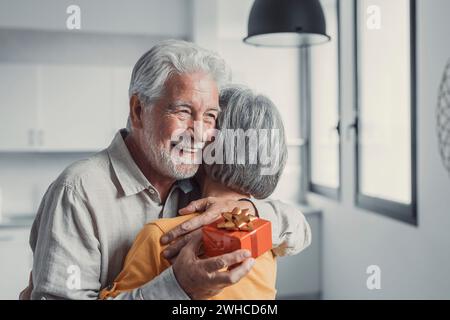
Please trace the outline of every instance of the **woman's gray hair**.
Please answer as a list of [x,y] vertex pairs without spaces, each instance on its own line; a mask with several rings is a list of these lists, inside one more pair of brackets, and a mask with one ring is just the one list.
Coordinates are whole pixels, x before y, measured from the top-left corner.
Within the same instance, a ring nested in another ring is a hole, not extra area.
[[230,69],[222,58],[217,54],[213,52],[202,48],[192,43],[179,40],[166,40],[155,45],[138,60],[133,69],[129,89],[129,97],[136,94],[144,106],[149,106],[156,100],[162,96],[165,82],[173,74],[178,74],[198,72],[204,72],[210,75],[220,89],[227,84],[231,77]]
[[[233,161],[228,162],[204,164],[206,174],[212,179],[238,192],[249,194],[256,198],[261,199],[265,198],[272,194],[276,187],[287,160],[287,148],[283,121],[274,103],[266,96],[254,94],[251,90],[243,86],[232,85],[221,90],[219,102],[221,109],[217,122],[217,127],[220,131],[220,135],[225,145],[224,152],[226,157],[231,156]],[[253,147],[249,137],[245,137],[245,150],[244,161],[238,161],[243,147],[238,143],[234,143],[234,137],[227,133],[242,129],[246,132],[252,129],[258,132],[269,132],[269,139],[258,139]],[[276,161],[274,169],[270,174],[262,173],[267,164],[262,163],[260,156],[263,149],[272,154],[272,161]],[[247,154],[252,147],[258,151],[258,158],[256,162],[249,161],[252,155]],[[275,137],[270,133],[277,132]],[[229,149],[230,143],[232,150]]]

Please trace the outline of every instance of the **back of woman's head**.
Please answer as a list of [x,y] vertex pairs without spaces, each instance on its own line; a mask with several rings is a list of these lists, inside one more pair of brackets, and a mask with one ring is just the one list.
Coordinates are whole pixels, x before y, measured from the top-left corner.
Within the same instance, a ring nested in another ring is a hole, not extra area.
[[270,99],[262,95],[258,95],[246,87],[234,85],[221,89],[219,102],[221,110],[217,122],[217,128],[220,132],[215,142],[223,142],[223,161],[205,164],[205,172],[211,179],[241,193],[249,194],[260,199],[268,197],[275,189],[285,165],[287,158],[287,150],[283,122],[277,109]]

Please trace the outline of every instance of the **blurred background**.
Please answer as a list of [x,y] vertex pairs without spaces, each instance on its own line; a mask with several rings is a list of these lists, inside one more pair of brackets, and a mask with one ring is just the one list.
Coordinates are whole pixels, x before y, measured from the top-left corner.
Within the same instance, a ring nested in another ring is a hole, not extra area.
[[[28,240],[30,228],[41,199],[48,186],[67,165],[107,147],[118,129],[125,127],[128,114],[128,88],[132,67],[139,57],[160,40],[173,38],[188,40],[220,53],[232,68],[234,82],[246,84],[274,101],[283,116],[289,143],[289,160],[281,181],[273,197],[295,204],[303,211],[312,228],[313,244],[297,256],[279,259],[277,286],[279,299],[450,299],[450,232],[450,179],[445,167],[445,149],[450,143],[450,134],[439,135],[439,128],[450,133],[450,128],[439,121],[441,113],[450,117],[450,108],[439,93],[446,64],[450,58],[450,44],[448,40],[450,0],[321,0],[331,41],[317,46],[301,48],[271,48],[250,46],[241,40],[247,36],[247,23],[253,0],[39,0],[0,0],[0,299],[15,299],[27,283],[32,261]],[[68,29],[67,21],[71,4],[80,7],[80,29]],[[439,103],[443,103],[440,113],[435,112]]]

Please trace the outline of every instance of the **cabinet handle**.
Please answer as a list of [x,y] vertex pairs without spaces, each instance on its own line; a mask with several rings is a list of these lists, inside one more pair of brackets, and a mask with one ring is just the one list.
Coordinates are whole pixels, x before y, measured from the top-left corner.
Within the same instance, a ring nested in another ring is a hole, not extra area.
[[29,146],[32,146],[30,147],[34,146],[34,131],[33,129],[29,129],[28,132],[28,142]]
[[12,236],[1,236],[0,238],[0,242],[8,242],[13,240],[15,238]]
[[38,138],[39,144],[39,146],[43,146],[44,144],[44,132],[41,128],[41,130],[39,130]]

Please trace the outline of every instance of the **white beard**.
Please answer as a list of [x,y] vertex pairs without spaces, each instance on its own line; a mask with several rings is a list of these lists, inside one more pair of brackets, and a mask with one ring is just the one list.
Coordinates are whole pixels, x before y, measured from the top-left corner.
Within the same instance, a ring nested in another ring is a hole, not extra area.
[[166,149],[166,147],[159,145],[155,138],[157,136],[153,133],[152,126],[149,126],[148,132],[143,131],[147,140],[146,143],[149,149],[144,150],[145,155],[150,161],[153,167],[162,174],[169,177],[173,178],[177,180],[193,177],[199,168],[199,164],[186,164],[186,160],[184,160],[184,164],[182,158],[173,159],[170,151]]

